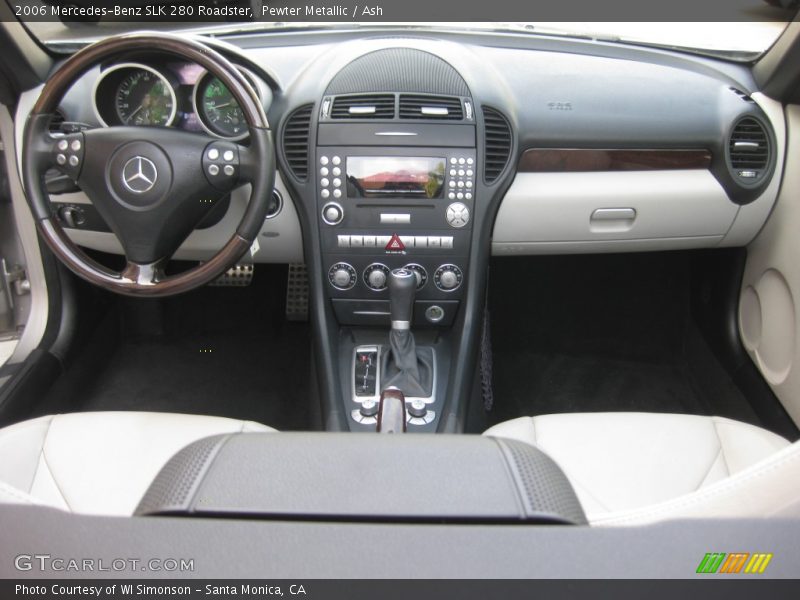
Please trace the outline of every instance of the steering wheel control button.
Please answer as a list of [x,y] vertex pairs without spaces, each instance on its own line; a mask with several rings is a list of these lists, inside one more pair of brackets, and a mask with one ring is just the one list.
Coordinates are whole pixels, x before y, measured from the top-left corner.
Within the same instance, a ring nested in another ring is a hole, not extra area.
[[57,166],[74,180],[76,180],[80,172],[80,166],[83,161],[83,154],[84,148],[82,140],[82,134],[77,133],[59,139],[52,147],[53,159]]
[[447,292],[451,292],[457,290],[461,285],[463,281],[463,274],[460,268],[453,264],[444,264],[437,269],[434,275],[434,283],[439,290]]
[[427,308],[424,314],[426,319],[429,323],[436,324],[440,322],[444,319],[445,313],[444,309],[437,305],[432,305]]
[[344,212],[342,206],[335,202],[331,202],[324,205],[322,209],[322,218],[325,223],[332,226],[338,225],[343,220]]
[[69,142],[66,140],[61,140],[60,142],[59,140],[57,147],[59,151],[63,152],[67,150],[69,146]]
[[451,204],[450,204],[446,210],[446,220],[451,227],[460,228],[468,224],[470,217],[470,213],[468,207],[461,202],[456,202]]
[[239,166],[238,151],[236,145],[230,142],[219,141],[213,142],[207,147],[203,157],[203,166],[209,181],[215,188],[222,190],[227,190],[232,188],[236,184],[237,167]]
[[329,269],[328,278],[331,285],[338,290],[346,291],[354,287],[357,281],[357,275],[355,269],[347,263],[340,262],[335,264]]
[[390,270],[386,265],[379,263],[372,263],[364,269],[363,278],[365,283],[368,288],[377,292],[387,289],[388,281]]
[[56,157],[56,163],[60,165],[64,165],[67,161],[66,155],[62,154],[58,154]]
[[70,166],[75,167],[79,165],[80,161],[80,160],[76,155],[72,155],[69,157],[69,161],[68,161]]

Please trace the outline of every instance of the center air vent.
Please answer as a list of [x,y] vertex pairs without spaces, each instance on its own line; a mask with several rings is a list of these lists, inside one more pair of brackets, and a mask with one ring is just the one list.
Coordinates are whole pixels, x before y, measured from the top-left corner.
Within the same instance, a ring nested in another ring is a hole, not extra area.
[[303,181],[307,178],[308,170],[309,132],[313,105],[306,105],[299,108],[292,113],[286,122],[283,133],[283,152],[290,169],[299,180]]
[[460,98],[446,96],[400,94],[399,115],[402,119],[463,120],[463,111]]
[[734,128],[729,141],[729,156],[730,164],[734,177],[740,182],[745,184],[757,182],[763,177],[769,165],[770,159],[770,146],[769,137],[761,122],[751,117],[745,117],[738,122]]
[[331,115],[331,119],[394,119],[395,99],[394,94],[360,94],[354,95],[337,96],[334,100]]
[[484,179],[487,184],[491,184],[497,180],[506,167],[510,157],[512,141],[511,130],[509,123],[499,111],[487,107],[483,107],[485,135],[485,154]]

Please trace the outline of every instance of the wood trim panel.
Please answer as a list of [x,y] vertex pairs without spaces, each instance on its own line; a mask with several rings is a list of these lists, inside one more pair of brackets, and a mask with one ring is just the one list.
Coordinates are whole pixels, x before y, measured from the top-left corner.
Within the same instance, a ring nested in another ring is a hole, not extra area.
[[614,171],[671,170],[680,169],[708,169],[711,163],[712,155],[710,151],[703,149],[558,149],[527,149],[521,157],[518,166],[518,172],[581,172]]

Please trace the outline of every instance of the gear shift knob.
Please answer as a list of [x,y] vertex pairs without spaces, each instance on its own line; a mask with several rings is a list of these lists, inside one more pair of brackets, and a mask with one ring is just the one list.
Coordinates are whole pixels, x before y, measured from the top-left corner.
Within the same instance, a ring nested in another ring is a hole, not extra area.
[[414,300],[417,284],[417,278],[413,271],[403,268],[399,268],[391,271],[389,279],[390,312],[391,316],[391,326],[392,330],[410,330],[413,310]]

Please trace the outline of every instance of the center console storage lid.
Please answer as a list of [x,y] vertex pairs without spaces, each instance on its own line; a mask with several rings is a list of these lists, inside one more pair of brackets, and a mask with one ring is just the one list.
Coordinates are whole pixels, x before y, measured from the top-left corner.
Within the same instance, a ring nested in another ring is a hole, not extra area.
[[569,482],[558,466],[538,449],[517,441],[470,435],[379,435],[336,433],[244,433],[204,438],[184,448],[167,463],[151,485],[136,511],[137,515],[178,514],[291,519],[396,522],[477,522],[586,523],[585,515]]

